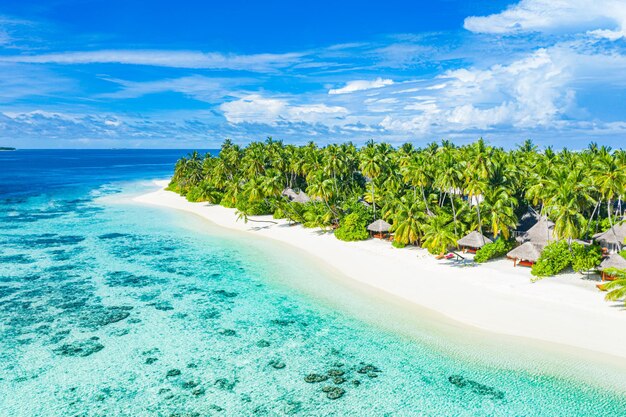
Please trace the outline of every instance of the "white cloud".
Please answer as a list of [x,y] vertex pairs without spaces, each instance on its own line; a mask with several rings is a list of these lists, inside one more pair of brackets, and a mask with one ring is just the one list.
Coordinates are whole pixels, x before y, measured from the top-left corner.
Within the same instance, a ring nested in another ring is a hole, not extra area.
[[348,111],[346,108],[338,106],[328,106],[324,104],[294,105],[290,105],[287,100],[278,98],[266,98],[257,94],[251,94],[234,101],[223,103],[220,107],[229,123],[261,123],[272,124],[280,121],[301,122],[315,123],[320,122],[328,122],[332,119],[346,115]]
[[7,16],[0,15],[0,46],[5,47],[12,47],[14,42],[20,37],[15,33],[26,27],[31,27],[32,23],[28,21]]
[[0,57],[0,62],[44,64],[48,63],[59,64],[103,64],[107,63],[141,65],[177,68],[204,69],[222,69],[260,71],[268,71],[286,67],[299,62],[303,55],[298,53],[241,55],[214,53],[207,53],[196,51],[147,50],[101,50],[97,51],[65,52],[36,55],[17,55]]
[[118,99],[135,98],[150,94],[154,94],[166,92],[175,92],[180,93],[198,100],[210,102],[220,99],[229,94],[228,88],[249,80],[234,78],[214,78],[196,75],[171,79],[167,79],[152,81],[138,82],[116,79],[106,79],[121,86],[120,90],[113,92],[100,94],[99,97]]
[[575,94],[568,86],[571,76],[567,69],[568,65],[560,55],[557,60],[547,50],[542,49],[527,57],[507,65],[496,65],[487,69],[462,69],[449,71],[440,76],[445,82],[436,85],[437,97],[417,97],[416,101],[403,107],[410,113],[385,117],[380,125],[387,129],[424,132],[433,129],[447,129],[460,131],[471,129],[488,129],[502,125],[506,125],[518,128],[532,128],[553,124],[572,103]]
[[615,40],[626,36],[626,5],[623,0],[523,0],[499,13],[486,16],[472,16],[465,19],[464,26],[468,30],[479,33],[489,33],[500,34],[530,31],[549,32],[556,32],[565,31],[578,33],[586,32],[594,36]]
[[47,70],[46,68],[33,67],[21,64],[4,64],[0,63],[0,102],[9,102],[30,97],[50,97],[75,90],[76,84],[73,80],[64,77]]
[[330,89],[328,94],[332,95],[353,93],[359,91],[379,88],[392,85],[394,84],[393,80],[389,79],[383,79],[379,77],[376,79],[371,81],[367,80],[356,80],[348,82],[345,86],[337,89]]

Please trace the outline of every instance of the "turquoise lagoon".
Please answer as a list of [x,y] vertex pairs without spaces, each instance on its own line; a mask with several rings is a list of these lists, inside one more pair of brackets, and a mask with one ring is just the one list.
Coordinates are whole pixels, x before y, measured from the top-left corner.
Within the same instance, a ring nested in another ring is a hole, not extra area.
[[618,385],[626,376],[615,364],[572,351],[515,338],[495,336],[452,323],[436,315],[375,294],[345,280],[302,253],[279,244],[220,229],[192,215],[133,203],[132,196],[155,189],[151,179],[167,177],[180,151],[20,151],[0,156],[0,408],[0,416],[286,416],[626,416],[626,387]]

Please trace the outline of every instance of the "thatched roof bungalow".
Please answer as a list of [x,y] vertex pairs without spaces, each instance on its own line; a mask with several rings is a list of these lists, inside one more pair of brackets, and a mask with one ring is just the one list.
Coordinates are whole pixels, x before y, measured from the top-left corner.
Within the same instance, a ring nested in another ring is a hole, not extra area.
[[544,245],[539,244],[528,241],[517,247],[507,253],[507,257],[514,260],[514,266],[520,265],[525,266],[532,266],[539,258],[544,247]]
[[626,237],[626,221],[618,225],[615,225],[610,229],[604,232],[597,234],[593,236],[594,240],[599,243],[602,247],[607,248],[611,253],[619,251],[625,243]]
[[479,232],[477,231],[472,231],[465,236],[457,241],[457,244],[462,247],[470,249],[471,251],[475,251],[483,246],[488,243],[492,243],[493,241]]
[[281,195],[289,198],[289,200],[293,200],[297,195],[297,193],[291,188],[286,188],[282,191]]
[[554,232],[554,223],[545,216],[542,216],[529,230],[517,238],[516,239],[519,243],[529,242],[545,246],[550,243],[558,240]]
[[598,269],[602,274],[602,281],[609,280],[613,280],[615,277],[605,271],[612,268],[620,270],[626,270],[626,261],[619,253],[614,253],[609,256],[603,260]]
[[520,217],[517,225],[516,232],[522,235],[526,232],[536,224],[540,217],[538,213],[531,207],[528,207],[528,210]]
[[388,234],[392,226],[387,222],[381,219],[380,219],[373,222],[367,226],[367,230],[371,232],[374,237],[381,238]]
[[295,196],[292,200],[292,202],[303,203],[307,203],[311,201],[311,198],[304,192],[302,191],[298,193]]

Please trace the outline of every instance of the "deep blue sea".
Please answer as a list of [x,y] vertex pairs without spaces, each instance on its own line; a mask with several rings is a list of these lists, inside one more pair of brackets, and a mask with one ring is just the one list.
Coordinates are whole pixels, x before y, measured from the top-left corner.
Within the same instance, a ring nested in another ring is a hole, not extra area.
[[615,375],[576,356],[558,354],[512,338],[490,336],[370,298],[366,291],[341,284],[313,261],[288,248],[214,226],[192,215],[134,203],[131,197],[157,188],[152,180],[170,177],[175,161],[187,152],[167,150],[53,151],[0,152],[0,416],[360,416],[626,416],[626,390],[602,385],[603,371],[614,382]]

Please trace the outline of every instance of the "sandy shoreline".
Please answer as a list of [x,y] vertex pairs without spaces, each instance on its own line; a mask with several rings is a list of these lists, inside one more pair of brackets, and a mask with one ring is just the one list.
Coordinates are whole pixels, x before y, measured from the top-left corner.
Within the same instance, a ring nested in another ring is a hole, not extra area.
[[[513,267],[510,261],[502,260],[475,267],[460,267],[449,261],[437,261],[420,248],[396,249],[387,242],[376,240],[348,243],[337,240],[334,236],[298,226],[290,226],[284,221],[278,220],[276,224],[237,221],[235,210],[203,203],[190,203],[175,193],[161,190],[135,197],[136,202],[168,207],[194,213],[222,227],[252,233],[279,241],[303,250],[352,279],[436,312],[462,323],[500,334],[517,336],[566,345],[626,359],[626,313],[623,309],[603,300],[604,294],[595,289],[595,282],[582,280],[579,275],[568,274],[531,284],[529,269]],[[167,182],[157,182],[162,188]],[[264,219],[261,215],[253,219]]]

